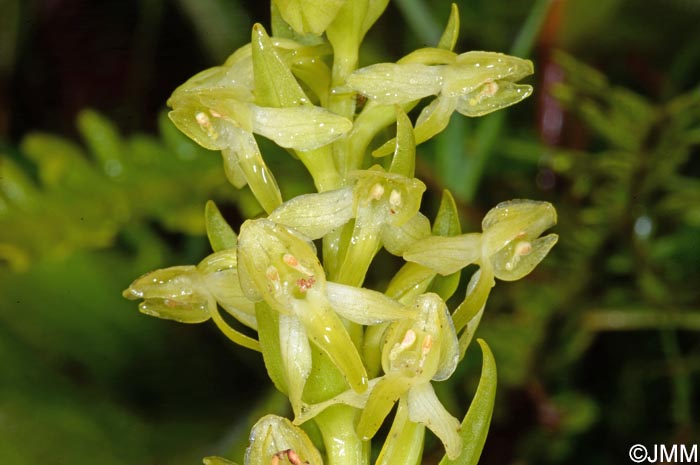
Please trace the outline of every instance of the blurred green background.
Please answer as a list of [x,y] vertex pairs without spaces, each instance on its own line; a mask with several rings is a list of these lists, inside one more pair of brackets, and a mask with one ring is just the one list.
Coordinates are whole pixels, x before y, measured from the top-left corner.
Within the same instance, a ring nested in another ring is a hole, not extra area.
[[[250,422],[263,411],[285,412],[285,402],[271,392],[259,356],[229,343],[212,325],[186,326],[145,317],[120,292],[138,275],[159,267],[197,262],[210,251],[203,234],[203,203],[213,198],[233,225],[258,211],[250,195],[226,184],[218,155],[196,147],[177,132],[161,112],[171,90],[197,71],[218,64],[248,39],[253,20],[269,23],[268,2],[233,0],[0,0],[0,464],[194,464],[206,455],[221,454],[240,460]],[[443,187],[455,192],[466,232],[478,230],[480,218],[496,203],[515,197],[552,201],[558,210],[560,243],[533,275],[518,283],[498,283],[478,333],[492,345],[499,367],[500,393],[482,464],[625,464],[632,444],[700,444],[698,425],[700,398],[700,75],[700,2],[693,0],[472,0],[459,2],[462,34],[456,50],[496,50],[534,59],[534,96],[514,108],[473,121],[456,115],[445,134],[419,147],[418,176],[426,181],[425,213],[432,214]],[[396,0],[368,35],[363,51],[364,64],[394,60],[417,47],[435,44],[450,10],[447,0]],[[456,376],[439,388],[452,412],[465,412],[478,376],[481,355],[471,349]],[[275,173],[290,172],[290,158],[261,140],[263,152]],[[285,197],[311,189],[306,176],[278,176]],[[388,277],[381,266],[396,267],[382,254],[370,282],[381,290]],[[424,463],[435,463],[441,454],[429,442]]]

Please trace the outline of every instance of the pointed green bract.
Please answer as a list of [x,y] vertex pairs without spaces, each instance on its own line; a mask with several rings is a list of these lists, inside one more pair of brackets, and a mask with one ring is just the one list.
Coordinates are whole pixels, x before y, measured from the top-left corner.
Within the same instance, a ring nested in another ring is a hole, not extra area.
[[205,212],[205,220],[207,235],[212,249],[216,252],[227,249],[235,248],[237,244],[237,235],[223,217],[215,203],[211,200],[206,203]]
[[483,362],[482,371],[478,387],[469,409],[461,424],[460,434],[463,444],[463,449],[457,458],[444,457],[438,465],[477,465],[486,440],[494,406],[497,382],[497,371],[492,352],[484,340],[478,339],[483,353]]
[[459,35],[460,27],[459,10],[457,4],[453,3],[451,7],[450,15],[447,24],[438,44],[438,48],[449,50],[453,50],[457,42]]

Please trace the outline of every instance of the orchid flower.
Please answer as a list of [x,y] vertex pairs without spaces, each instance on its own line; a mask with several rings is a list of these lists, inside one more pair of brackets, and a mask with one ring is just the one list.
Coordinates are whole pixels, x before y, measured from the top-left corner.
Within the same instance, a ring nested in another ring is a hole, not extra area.
[[[418,62],[416,57],[406,57],[402,63],[382,63],[359,69],[347,78],[345,86],[360,93],[379,105],[407,104],[429,96],[438,96],[422,110],[417,120],[415,131],[416,145],[426,141],[445,129],[454,110],[464,115],[472,117],[481,116],[517,103],[528,97],[532,92],[532,86],[514,83],[534,72],[532,62],[515,57],[493,52],[474,51],[457,55],[447,50],[429,49],[431,53],[423,51],[420,61],[436,61],[441,64],[425,64]],[[391,153],[394,143],[392,139],[375,151],[374,156],[382,156]]]
[[241,227],[238,244],[239,277],[244,294],[252,301],[263,301],[280,315],[280,337],[295,339],[293,344],[282,342],[280,348],[287,373],[287,384],[294,409],[300,410],[303,387],[311,368],[311,352],[309,340],[321,349],[339,369],[354,390],[361,392],[367,388],[367,374],[357,350],[342,322],[341,317],[360,324],[369,325],[410,316],[412,312],[397,302],[378,292],[326,281],[325,273],[318,259],[313,242],[297,231],[268,219],[247,220]]

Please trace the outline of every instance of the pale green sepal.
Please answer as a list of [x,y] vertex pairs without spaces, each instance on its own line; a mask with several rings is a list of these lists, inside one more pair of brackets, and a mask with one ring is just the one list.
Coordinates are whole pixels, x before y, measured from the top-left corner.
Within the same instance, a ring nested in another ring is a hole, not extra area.
[[237,320],[250,328],[257,329],[257,323],[255,317],[254,303],[246,298],[240,286],[238,276],[236,248],[222,250],[210,255],[197,265],[203,284],[219,304],[231,315]]
[[558,234],[550,234],[532,241],[524,240],[515,240],[513,241],[490,258],[494,269],[495,276],[499,279],[506,281],[512,281],[520,279],[530,273],[544,258],[558,241]]
[[[277,458],[278,463],[302,463],[310,465],[324,465],[320,454],[304,431],[285,418],[272,415],[267,415],[258,421],[254,426],[250,435],[250,443],[245,456],[245,465],[268,465],[275,463],[274,459]],[[289,450],[294,454],[290,460]]]
[[462,449],[462,439],[459,434],[460,428],[460,424],[458,420],[449,413],[438,399],[432,386],[429,382],[414,386],[414,387],[408,391],[407,398],[408,411],[409,419],[414,422],[423,424],[429,429],[440,439],[444,446],[448,457],[452,459],[458,457]]
[[237,244],[237,236],[229,224],[223,217],[219,209],[213,201],[209,200],[206,204],[205,209],[205,222],[207,235],[211,246],[214,252],[218,252],[222,250],[235,248]]
[[453,50],[457,42],[459,36],[460,26],[459,11],[456,3],[452,3],[449,19],[438,44],[438,48],[449,50]]
[[284,203],[272,212],[269,217],[274,222],[288,226],[300,232],[311,239],[318,239],[348,222],[353,216],[353,190],[350,186],[340,189],[318,193],[307,194],[295,197]]
[[316,96],[322,107],[328,108],[328,100],[330,95],[331,85],[331,71],[328,65],[317,57],[310,57],[295,61],[291,68],[292,72],[296,78],[306,85],[311,92]]
[[242,173],[255,197],[266,212],[270,213],[282,203],[282,196],[276,181],[263,159],[256,141],[251,133],[239,130],[238,136],[231,148],[222,151],[227,178],[233,182],[236,178],[236,171]]
[[384,334],[392,322],[385,322],[365,328],[362,344],[362,348],[361,352],[366,369],[370,378],[379,377],[382,371],[381,366],[381,359],[382,345],[384,342]]
[[380,104],[401,104],[439,93],[442,85],[442,73],[439,67],[411,63],[407,64],[381,63],[359,69],[347,78],[346,85]]
[[482,349],[483,355],[483,366],[478,387],[469,409],[461,424],[461,429],[459,434],[462,439],[463,447],[459,456],[453,459],[444,456],[438,465],[477,465],[486,440],[491,420],[495,399],[497,383],[497,371],[495,361],[492,353],[485,341],[477,339]]
[[482,229],[484,233],[484,255],[491,255],[497,252],[513,240],[527,236],[538,237],[542,232],[556,224],[557,220],[556,210],[550,203],[523,199],[517,199],[499,203],[496,207],[491,209],[482,220]]
[[507,81],[496,81],[486,83],[475,90],[458,98],[457,102],[456,111],[463,115],[470,117],[478,117],[502,109],[520,102],[532,94],[533,90],[532,86],[528,85],[520,85]]
[[394,154],[391,165],[388,172],[398,174],[411,178],[413,178],[415,173],[415,140],[413,131],[413,127],[410,120],[401,106],[396,105],[397,134]]
[[463,96],[473,91],[484,84],[504,80],[515,82],[533,73],[534,69],[531,61],[495,52],[472,51],[458,55],[456,64],[444,67],[443,72],[444,84],[442,90],[443,95],[453,97]]
[[231,461],[225,458],[216,456],[210,456],[202,459],[202,463],[205,465],[237,465],[236,462]]
[[388,226],[381,229],[380,237],[383,245],[388,252],[399,257],[411,246],[418,241],[426,238],[430,236],[430,222],[423,214],[417,213],[414,217],[402,225],[397,227]]
[[416,316],[416,311],[379,292],[332,282],[327,282],[327,293],[332,309],[342,317],[359,324],[366,325],[375,325],[385,321],[396,320],[403,318],[412,318]]
[[286,395],[288,390],[284,363],[282,359],[279,330],[280,326],[279,322],[280,314],[274,310],[265,302],[259,302],[255,304],[256,318],[259,322],[258,329],[258,335],[264,362],[267,373],[277,390]]
[[144,299],[139,305],[139,309],[142,313],[160,318],[173,320],[184,323],[200,323],[206,321],[210,318],[210,295],[201,281],[201,277],[195,266],[174,266],[145,274],[133,282],[123,293],[124,297],[131,300]]
[[425,428],[424,425],[410,421],[408,417],[408,408],[405,401],[401,399],[398,404],[397,411],[393,421],[391,429],[386,437],[391,439],[385,442],[374,465],[419,465],[423,449]]
[[282,17],[294,30],[300,34],[312,33],[318,35],[322,34],[333,20],[342,6],[348,0],[274,0]]
[[369,440],[374,436],[386,417],[390,412],[393,406],[404,393],[409,390],[413,383],[411,379],[405,377],[397,373],[389,373],[379,379],[379,380],[372,389],[362,412],[357,428],[357,432],[362,440]]
[[408,248],[403,255],[405,260],[423,265],[442,275],[448,275],[456,272],[480,259],[481,255],[482,233],[471,233],[451,237],[431,236],[417,242]]
[[305,151],[316,149],[332,142],[348,132],[352,127],[352,121],[332,113],[320,107],[309,105],[283,108],[258,107],[252,105],[253,131],[272,140],[282,147]]
[[280,314],[279,319],[279,329],[281,360],[284,368],[289,399],[295,414],[300,414],[302,407],[302,396],[305,384],[311,370],[312,361],[311,354],[311,350],[306,332],[299,319],[293,316]]
[[308,100],[289,68],[278,55],[273,44],[262,25],[254,24],[252,32],[252,51],[255,87],[255,103],[260,106],[267,107],[290,107],[305,104]]

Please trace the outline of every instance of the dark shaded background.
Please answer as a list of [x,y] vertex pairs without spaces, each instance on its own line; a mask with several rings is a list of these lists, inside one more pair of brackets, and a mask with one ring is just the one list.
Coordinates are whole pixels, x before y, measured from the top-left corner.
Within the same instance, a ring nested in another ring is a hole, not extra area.
[[[500,119],[456,120],[444,137],[421,148],[419,170],[429,187],[425,206],[430,211],[444,186],[455,190],[467,231],[477,230],[479,220],[496,202],[526,196],[551,201],[559,208],[561,244],[542,269],[522,283],[498,284],[480,332],[494,348],[501,374],[497,409],[482,463],[626,463],[630,444],[698,443],[699,302],[700,234],[698,179],[700,40],[700,3],[690,0],[460,1],[462,35],[456,50],[509,51],[538,9],[547,11],[535,25],[535,42],[526,53],[536,62],[535,95]],[[84,0],[0,1],[0,152],[18,164],[41,194],[32,211],[0,205],[0,229],[32,240],[30,266],[23,269],[0,268],[0,462],[10,464],[197,464],[204,455],[227,454],[240,461],[249,422],[260,415],[255,410],[285,412],[285,404],[269,389],[259,356],[233,346],[210,325],[188,326],[146,318],[119,295],[133,278],[156,267],[198,262],[209,250],[198,223],[188,227],[168,218],[202,209],[206,198],[216,198],[233,224],[252,211],[249,199],[225,186],[215,154],[182,144],[193,165],[171,163],[169,149],[155,142],[137,146],[176,173],[154,180],[162,165],[148,165],[138,180],[115,179],[115,188],[129,213],[109,227],[108,239],[92,240],[90,227],[80,227],[78,216],[59,228],[61,212],[84,208],[74,197],[43,190],[28,135],[40,132],[58,135],[83,147],[88,157],[95,148],[75,123],[81,109],[93,108],[115,124],[126,152],[136,146],[132,137],[164,137],[159,117],[172,90],[196,72],[221,62],[248,39],[252,21],[270,22],[266,2],[223,0],[88,1]],[[414,48],[433,43],[449,12],[449,1],[395,1],[368,36],[363,50],[366,63],[396,59]],[[441,393],[454,413],[465,411],[478,374],[479,356],[470,352],[465,364]],[[560,48],[602,73],[609,81],[594,87],[580,68],[568,68],[554,60]],[[652,109],[649,125],[635,106],[620,102],[625,92],[633,92]],[[650,218],[654,231],[641,240],[634,227],[642,216]],[[673,113],[664,104],[685,94],[689,110]],[[65,231],[78,231],[77,240],[57,250],[52,246]],[[94,173],[95,181],[74,192],[89,203],[93,187],[106,181]],[[599,104],[608,120],[596,127],[587,104]],[[285,168],[285,157],[263,143],[264,153]],[[283,189],[304,191],[307,179],[292,180]],[[183,199],[166,201],[187,185],[193,192]],[[675,141],[684,159],[670,166]],[[568,84],[567,98],[549,91]],[[439,458],[429,442],[426,463]],[[377,271],[373,281],[380,287],[387,277]],[[474,164],[480,152],[488,156],[482,165]],[[641,310],[646,323],[635,323]],[[610,315],[622,315],[619,326]]]

